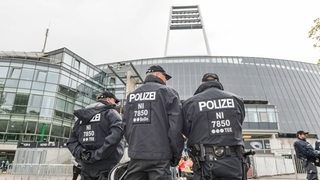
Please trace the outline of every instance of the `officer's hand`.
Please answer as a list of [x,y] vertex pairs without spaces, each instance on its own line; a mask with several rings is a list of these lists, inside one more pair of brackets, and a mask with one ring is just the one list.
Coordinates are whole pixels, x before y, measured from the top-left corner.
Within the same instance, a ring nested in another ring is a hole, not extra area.
[[81,153],[81,160],[87,163],[89,163],[91,158],[91,154],[92,155],[90,151],[86,150],[83,150]]
[[170,161],[170,166],[172,167],[176,167],[178,164],[180,160],[180,158],[172,158]]

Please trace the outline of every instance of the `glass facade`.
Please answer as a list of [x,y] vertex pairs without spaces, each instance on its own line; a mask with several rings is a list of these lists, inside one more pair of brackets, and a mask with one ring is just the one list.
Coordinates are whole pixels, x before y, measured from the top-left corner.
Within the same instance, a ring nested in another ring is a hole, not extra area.
[[[259,105],[263,107],[252,107],[252,105],[246,105],[247,116],[245,121],[251,123],[244,126],[251,127],[260,127],[256,124],[267,128],[271,128],[275,126],[275,122],[279,123],[280,132],[289,133],[294,133],[298,130],[303,129],[315,134],[319,133],[320,125],[319,119],[320,115],[320,100],[319,96],[320,92],[320,66],[316,64],[276,59],[248,57],[231,57],[223,56],[219,57],[211,56],[189,56],[185,57],[171,57],[161,58],[143,59],[132,61],[132,64],[144,79],[146,69],[152,65],[157,64],[162,66],[173,77],[167,84],[178,91],[182,100],[191,97],[199,85],[203,74],[209,72],[214,72],[218,74],[225,90],[232,92],[241,96],[247,101],[267,101],[269,105]],[[267,126],[261,125],[267,122]]]
[[0,141],[5,142],[30,141],[61,141],[66,142],[70,135],[71,130],[75,121],[73,111],[84,107],[96,101],[96,98],[99,93],[106,89],[106,85],[104,83],[106,78],[106,74],[95,66],[91,64],[67,49],[63,48],[40,56],[33,56],[26,54],[23,56],[0,56]]

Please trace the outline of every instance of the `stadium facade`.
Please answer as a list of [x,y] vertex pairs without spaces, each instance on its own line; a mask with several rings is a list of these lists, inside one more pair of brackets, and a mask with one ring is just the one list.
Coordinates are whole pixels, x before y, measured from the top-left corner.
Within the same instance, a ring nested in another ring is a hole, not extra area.
[[[249,133],[253,131],[257,132],[262,131],[270,131],[275,130],[285,136],[285,134],[293,134],[300,129],[306,130],[313,134],[319,133],[320,123],[319,119],[320,115],[319,106],[320,108],[320,66],[316,64],[286,60],[254,57],[205,56],[181,56],[177,57],[170,57],[143,59],[130,61],[118,62],[107,66],[112,67],[121,64],[125,65],[127,63],[133,64],[138,73],[143,77],[147,68],[154,64],[162,65],[173,77],[167,84],[176,89],[179,93],[182,100],[191,97],[199,85],[203,74],[209,72],[214,72],[218,74],[225,90],[232,92],[240,96],[245,100],[246,106],[246,117],[244,127],[244,131]],[[107,69],[105,65],[97,65],[102,69]]]

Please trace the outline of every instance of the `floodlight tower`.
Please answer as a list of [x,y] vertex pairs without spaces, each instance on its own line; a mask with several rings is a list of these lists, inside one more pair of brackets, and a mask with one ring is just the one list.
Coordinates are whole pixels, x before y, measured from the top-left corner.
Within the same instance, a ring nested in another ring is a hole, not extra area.
[[171,7],[167,33],[164,56],[167,56],[167,52],[169,40],[170,32],[172,30],[187,30],[202,29],[203,35],[205,42],[207,53],[210,57],[211,54],[204,26],[204,24],[201,17],[200,10],[198,5],[193,5],[189,6],[173,6]]

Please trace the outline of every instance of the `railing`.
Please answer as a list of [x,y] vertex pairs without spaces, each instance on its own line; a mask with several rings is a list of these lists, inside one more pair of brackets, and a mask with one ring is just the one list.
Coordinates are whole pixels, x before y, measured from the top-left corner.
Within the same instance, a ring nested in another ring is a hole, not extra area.
[[286,175],[290,174],[297,178],[298,180],[298,174],[305,174],[306,172],[304,168],[302,160],[299,159],[295,156],[294,149],[270,149],[271,153],[265,153],[263,154],[259,153],[251,157],[251,168],[252,173],[251,176],[253,177],[270,176],[275,176]]
[[[294,179],[298,179],[298,177],[306,176],[302,161],[296,157],[293,149],[270,149],[267,151],[260,151],[255,155],[250,157],[251,161],[251,169],[249,170],[248,177],[256,178],[266,176],[273,176],[290,175]],[[10,170],[10,174],[20,178],[17,179],[22,179],[26,177],[34,177],[29,179],[43,179],[47,179],[53,177],[56,179],[69,179],[72,175],[72,164],[13,164],[12,169]],[[261,153],[263,152],[269,152],[267,153]],[[60,177],[62,178],[55,178]]]
[[28,175],[47,176],[71,176],[72,174],[72,169],[73,165],[71,164],[14,164],[11,173],[13,174]]
[[278,124],[277,122],[243,122],[243,124],[242,128],[248,130],[252,130],[250,129],[257,130],[255,129],[264,130],[277,130],[279,129]]

